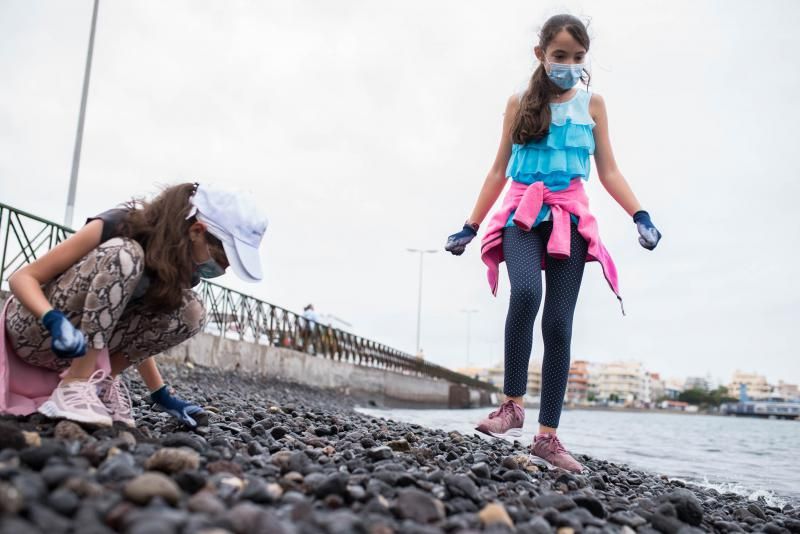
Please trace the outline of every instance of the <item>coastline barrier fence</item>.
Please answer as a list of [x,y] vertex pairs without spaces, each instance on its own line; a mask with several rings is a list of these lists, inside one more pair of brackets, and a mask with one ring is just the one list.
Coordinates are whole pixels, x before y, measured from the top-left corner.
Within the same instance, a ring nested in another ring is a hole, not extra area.
[[[307,320],[301,315],[259,299],[203,279],[195,289],[202,297],[207,313],[205,332],[247,342],[287,348],[357,365],[446,380],[450,382],[491,392],[497,391],[493,385],[425,361],[398,350],[340,329]],[[0,241],[2,248],[0,259],[0,290],[7,289],[7,278],[25,264],[30,263],[69,237],[75,230],[0,202]]]

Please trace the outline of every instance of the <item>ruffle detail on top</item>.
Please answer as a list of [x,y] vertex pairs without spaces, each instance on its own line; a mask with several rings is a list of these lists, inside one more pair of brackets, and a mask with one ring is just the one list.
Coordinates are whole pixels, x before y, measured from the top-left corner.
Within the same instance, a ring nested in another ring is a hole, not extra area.
[[593,125],[579,124],[573,123],[569,121],[561,125],[551,124],[548,135],[543,139],[536,141],[530,141],[524,145],[514,145],[526,150],[530,149],[543,150],[559,150],[571,148],[581,148],[586,150],[589,155],[593,154],[595,149],[595,142],[593,132]]
[[506,175],[516,181],[531,183],[552,174],[565,177],[567,182],[572,178],[577,177],[588,178],[590,171],[589,149],[585,147],[569,147],[557,150],[549,149],[539,149],[530,145],[513,145],[512,153],[507,170]]

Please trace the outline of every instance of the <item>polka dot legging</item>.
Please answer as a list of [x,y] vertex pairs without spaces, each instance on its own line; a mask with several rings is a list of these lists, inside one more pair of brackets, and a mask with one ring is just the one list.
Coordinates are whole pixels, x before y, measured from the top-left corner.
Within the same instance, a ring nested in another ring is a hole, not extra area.
[[[526,392],[529,362],[532,350],[533,326],[542,298],[542,258],[552,230],[552,222],[546,220],[527,232],[515,226],[503,229],[503,251],[511,285],[511,295],[505,330],[505,360],[504,393],[508,396],[522,396]],[[549,427],[558,428],[570,367],[570,349],[573,318],[584,270],[588,244],[578,232],[576,224],[571,224],[571,244],[570,257],[564,260],[546,256],[545,280],[547,288],[542,319],[542,331],[544,346],[542,369],[542,385],[539,424]]]

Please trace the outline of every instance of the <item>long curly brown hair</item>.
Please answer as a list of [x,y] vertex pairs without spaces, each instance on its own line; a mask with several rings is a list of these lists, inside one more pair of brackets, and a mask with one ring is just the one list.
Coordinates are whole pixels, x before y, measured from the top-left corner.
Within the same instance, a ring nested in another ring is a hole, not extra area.
[[181,305],[184,289],[191,287],[194,264],[192,259],[189,235],[189,228],[197,219],[193,216],[186,219],[191,208],[190,199],[197,185],[189,182],[165,188],[162,192],[150,201],[139,198],[127,202],[123,208],[130,210],[119,226],[120,235],[134,239],[145,249],[145,272],[150,278],[150,284],[143,300],[143,306],[152,311],[169,311],[177,309]]
[[[566,92],[550,80],[541,61],[532,75],[529,85],[520,102],[519,110],[512,124],[512,142],[519,144],[540,140],[548,135],[552,116],[549,104],[553,97]],[[543,26],[539,35],[539,45],[544,52],[555,37],[563,30],[567,31],[576,41],[589,52],[590,41],[586,27],[581,20],[574,16],[566,14],[560,14],[549,18]],[[582,80],[588,87],[590,80],[590,74],[584,70]]]

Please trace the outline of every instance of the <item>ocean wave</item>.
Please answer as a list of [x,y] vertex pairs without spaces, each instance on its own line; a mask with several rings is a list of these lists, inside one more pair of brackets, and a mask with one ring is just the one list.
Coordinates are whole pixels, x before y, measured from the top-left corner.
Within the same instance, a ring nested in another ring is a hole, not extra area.
[[715,490],[722,494],[725,493],[733,493],[745,497],[749,500],[754,501],[763,501],[766,505],[781,508],[788,504],[792,504],[790,500],[782,496],[778,495],[773,491],[762,489],[757,489],[749,488],[738,482],[710,482],[706,476],[703,480],[679,479],[684,483]]

